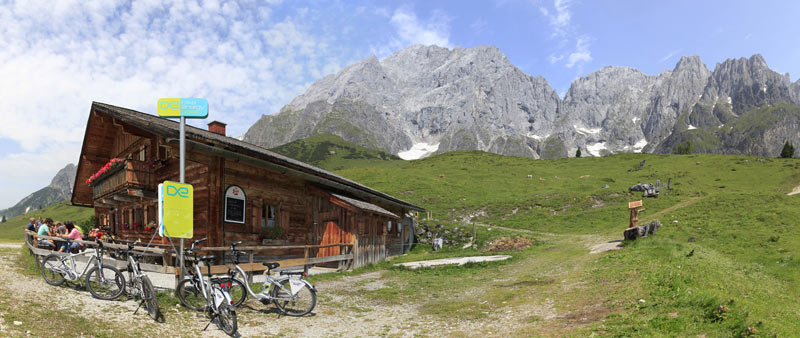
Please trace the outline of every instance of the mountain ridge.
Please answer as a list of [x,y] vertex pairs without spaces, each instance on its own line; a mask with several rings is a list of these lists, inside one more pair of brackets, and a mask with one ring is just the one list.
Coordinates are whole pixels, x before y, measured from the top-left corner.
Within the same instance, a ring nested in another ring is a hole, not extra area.
[[[571,157],[579,146],[592,156],[623,152],[646,152],[669,153],[671,142],[664,142],[672,135],[697,128],[717,128],[752,110],[781,103],[797,105],[800,101],[800,80],[791,83],[789,77],[772,71],[761,54],[717,63],[712,72],[697,55],[681,57],[674,67],[651,76],[631,67],[607,66],[575,80],[562,99],[542,76],[531,76],[513,65],[498,48],[490,46],[448,49],[436,46],[413,45],[381,60],[373,56],[357,62],[319,80],[274,115],[264,115],[243,135],[246,141],[270,148],[319,133],[330,133],[367,148],[398,154],[424,144],[439,153],[455,150],[481,150],[500,154],[538,158]],[[769,155],[779,145],[754,147],[761,153],[752,155]],[[746,153],[746,149],[724,148],[718,150],[727,153]],[[794,135],[790,141],[800,143],[800,136]]]
[[28,213],[29,211],[41,209],[55,203],[70,200],[77,172],[77,168],[73,163],[69,163],[63,168],[58,171],[51,181],[49,185],[32,193],[21,200],[14,205],[6,209],[0,210],[0,216],[4,216],[9,219],[22,214]]

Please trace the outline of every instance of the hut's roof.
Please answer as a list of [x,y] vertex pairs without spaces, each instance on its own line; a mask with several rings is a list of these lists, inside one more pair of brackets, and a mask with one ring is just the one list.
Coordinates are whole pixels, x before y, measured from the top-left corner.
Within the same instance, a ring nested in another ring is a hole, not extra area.
[[[265,162],[289,169],[285,172],[290,175],[313,176],[321,178],[315,182],[336,190],[344,190],[351,194],[360,195],[369,199],[376,199],[411,210],[424,211],[421,207],[412,204],[312,165],[281,155],[261,147],[233,138],[214,133],[206,130],[186,125],[186,140],[204,144],[210,147],[247,156]],[[124,123],[167,139],[179,139],[179,122],[129,109],[93,101],[92,110],[109,116]],[[350,199],[361,203],[365,203],[379,209],[384,213],[393,214],[380,207],[361,201]]]
[[399,216],[379,206],[366,202],[356,199],[345,196],[339,194],[331,193],[333,197],[360,209],[380,214],[394,218],[399,219]]

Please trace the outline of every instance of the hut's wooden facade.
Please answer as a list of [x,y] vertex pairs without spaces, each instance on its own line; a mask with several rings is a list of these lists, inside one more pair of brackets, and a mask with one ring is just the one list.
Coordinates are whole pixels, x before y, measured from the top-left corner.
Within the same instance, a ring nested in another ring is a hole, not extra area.
[[[409,215],[421,208],[321,169],[224,135],[225,124],[212,122],[207,130],[186,126],[186,182],[194,186],[194,238],[209,238],[207,246],[222,247],[236,241],[252,246],[269,244],[290,246],[344,243],[353,243],[353,268],[380,261],[388,255],[396,255],[406,251],[413,235],[414,220]],[[148,241],[154,230],[145,230],[145,225],[156,221],[157,185],[166,180],[179,181],[178,122],[119,107],[95,102],[91,108],[81,152],[72,199],[73,204],[94,207],[98,221],[124,239]],[[113,158],[119,158],[125,161],[88,184],[87,180]],[[311,254],[320,257],[339,255],[338,248],[322,248]],[[303,253],[288,249],[276,255],[295,256]]]

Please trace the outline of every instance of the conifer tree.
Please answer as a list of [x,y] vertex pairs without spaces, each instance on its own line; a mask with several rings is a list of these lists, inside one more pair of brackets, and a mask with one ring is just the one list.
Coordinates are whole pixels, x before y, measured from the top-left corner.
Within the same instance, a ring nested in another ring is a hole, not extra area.
[[783,158],[792,158],[794,154],[794,148],[792,144],[788,141],[786,141],[781,152],[780,157]]

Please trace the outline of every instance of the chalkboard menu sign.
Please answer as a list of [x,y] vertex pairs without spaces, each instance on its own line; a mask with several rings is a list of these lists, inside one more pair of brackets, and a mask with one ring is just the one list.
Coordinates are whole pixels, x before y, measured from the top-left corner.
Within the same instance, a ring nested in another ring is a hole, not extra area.
[[245,206],[246,198],[243,190],[237,186],[231,186],[226,190],[225,199],[225,214],[224,218],[226,222],[238,223],[245,224]]

